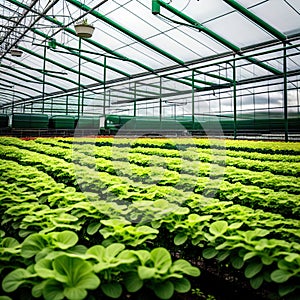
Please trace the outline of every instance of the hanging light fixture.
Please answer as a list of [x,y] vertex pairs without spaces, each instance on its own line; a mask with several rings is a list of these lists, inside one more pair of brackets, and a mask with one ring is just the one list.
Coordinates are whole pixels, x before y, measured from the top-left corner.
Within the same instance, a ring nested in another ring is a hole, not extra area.
[[15,57],[21,57],[23,53],[24,52],[16,47],[18,46],[14,47],[10,50],[10,54]]
[[93,34],[95,27],[89,24],[88,25],[87,19],[85,19],[81,21],[83,22],[78,23],[74,25],[76,33],[77,36],[83,38],[91,38]]

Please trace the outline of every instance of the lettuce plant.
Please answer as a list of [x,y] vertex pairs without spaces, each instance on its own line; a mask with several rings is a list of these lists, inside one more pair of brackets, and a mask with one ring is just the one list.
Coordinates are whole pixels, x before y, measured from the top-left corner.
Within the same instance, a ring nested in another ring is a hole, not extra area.
[[85,299],[87,295],[87,290],[95,289],[99,286],[100,282],[99,278],[93,273],[93,268],[90,263],[79,257],[74,257],[66,255],[60,255],[51,260],[45,258],[41,259],[35,264],[34,268],[30,267],[26,269],[19,268],[11,272],[5,277],[2,283],[3,290],[6,292],[13,292],[21,285],[26,284],[30,284],[34,285],[32,289],[32,295],[37,298],[43,296],[44,300],[63,299],[78,300]]
[[135,252],[139,259],[141,264],[137,269],[137,274],[133,272],[130,272],[126,275],[124,283],[128,291],[134,292],[140,289],[143,284],[153,290],[157,297],[161,299],[169,299],[173,296],[174,292],[184,293],[190,290],[191,285],[188,279],[183,276],[186,275],[198,277],[201,274],[198,268],[194,267],[188,262],[182,259],[177,260],[173,263],[169,252],[164,248],[155,248],[150,253],[144,250],[139,250]]
[[108,220],[102,220],[101,223],[106,226],[99,231],[105,240],[104,244],[107,245],[114,242],[120,242],[125,243],[131,246],[135,247],[142,244],[146,241],[155,239],[159,231],[148,226],[144,225],[138,226],[134,226],[128,221],[124,219],[112,219]]

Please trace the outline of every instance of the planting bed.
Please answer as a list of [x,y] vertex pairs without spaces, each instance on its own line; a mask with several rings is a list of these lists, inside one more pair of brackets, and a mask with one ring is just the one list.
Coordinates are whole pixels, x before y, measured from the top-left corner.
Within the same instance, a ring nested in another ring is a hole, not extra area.
[[1,283],[0,300],[19,299],[44,299],[49,300],[72,299],[221,299],[300,299],[300,143],[207,140],[203,139],[178,139],[42,138],[30,140],[2,137],[0,141],[0,197],[1,235],[0,239]]

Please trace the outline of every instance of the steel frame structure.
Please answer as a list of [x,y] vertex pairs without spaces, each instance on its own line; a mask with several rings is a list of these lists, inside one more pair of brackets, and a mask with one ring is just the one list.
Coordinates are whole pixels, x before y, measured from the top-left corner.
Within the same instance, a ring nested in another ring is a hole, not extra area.
[[[66,25],[49,14],[58,1],[54,1],[40,12],[36,7],[38,1],[33,1],[29,4],[19,0],[7,0],[6,2],[17,8],[15,12],[16,20],[4,14],[0,15],[0,20],[12,25],[1,36],[2,53],[0,55],[0,71],[5,75],[0,81],[15,87],[12,94],[9,88],[0,92],[0,111],[7,114],[26,111],[53,114],[61,113],[81,115],[86,114],[103,115],[115,111],[118,104],[122,106],[118,113],[131,113],[135,116],[140,114],[144,106],[150,106],[161,118],[163,114],[163,102],[172,103],[175,111],[180,102],[187,102],[189,106],[188,112],[193,118],[201,113],[195,107],[201,98],[207,99],[207,95],[212,95],[212,99],[205,100],[213,102],[215,93],[219,95],[219,107],[229,96],[232,101],[230,114],[223,116],[232,118],[234,123],[234,137],[238,136],[236,125],[239,113],[239,102],[244,90],[251,84],[256,85],[282,93],[282,105],[278,108],[283,113],[285,141],[289,138],[288,118],[290,109],[299,119],[300,45],[300,28],[296,28],[296,33],[283,33],[254,13],[254,11],[233,0],[223,0],[230,8],[274,38],[261,42],[241,47],[232,42],[185,13],[162,0],[152,0],[151,12],[154,16],[173,21],[173,26],[187,27],[201,32],[222,46],[226,51],[186,61],[130,30],[96,9],[106,1],[97,4],[94,8],[77,0],[63,0],[79,10],[81,15],[74,20],[86,15],[92,15],[95,20],[107,25],[131,39],[132,43],[140,45],[152,51],[153,55],[158,55],[171,62],[166,66],[156,68],[138,59],[126,55],[101,43],[95,39],[78,39],[78,47],[71,46],[56,40],[55,34],[50,34],[34,27],[41,20],[58,27],[59,31],[73,37],[77,35],[70,26],[72,21]],[[17,44],[29,33],[40,38],[42,42],[34,45],[42,50],[41,54],[27,47]],[[9,51],[16,46],[29,58],[33,58],[41,63],[41,67],[34,66],[28,61],[9,58]],[[21,24],[28,14],[34,14],[32,22],[10,43],[14,29]],[[59,62],[50,57],[55,54],[67,57],[75,57],[76,67]],[[89,63],[95,68],[101,68],[103,74],[98,77],[83,70],[82,66]],[[135,73],[121,67],[117,67],[111,61],[129,64],[137,68]],[[295,93],[298,103],[289,103],[289,95],[291,91]],[[67,77],[65,73],[77,75],[75,79]],[[108,72],[114,74],[114,78],[108,78]],[[177,18],[170,19],[166,14],[171,14]],[[62,84],[54,83],[51,79],[59,80]],[[36,83],[28,88],[26,82]],[[31,74],[21,69],[32,70]],[[36,84],[40,84],[42,88],[36,88]],[[270,106],[265,109],[270,113]],[[23,14],[18,10],[23,9]],[[218,116],[223,113],[218,111]],[[207,114],[213,115],[212,111]]]

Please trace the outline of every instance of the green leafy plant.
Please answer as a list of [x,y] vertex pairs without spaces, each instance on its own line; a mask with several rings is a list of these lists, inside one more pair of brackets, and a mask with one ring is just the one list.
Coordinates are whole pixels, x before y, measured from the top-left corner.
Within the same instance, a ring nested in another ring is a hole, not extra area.
[[159,231],[150,227],[145,225],[137,226],[132,226],[130,222],[124,219],[112,219],[108,220],[103,220],[100,222],[106,226],[100,230],[101,235],[103,236],[105,240],[104,244],[107,245],[114,242],[119,242],[126,243],[131,246],[135,247],[142,244],[146,241],[155,239]]
[[30,267],[27,269],[17,269],[8,274],[4,279],[2,283],[3,290],[6,292],[14,292],[20,285],[27,284],[33,284],[32,295],[37,298],[42,296],[47,300],[57,299],[57,300],[66,298],[72,300],[79,299],[85,299],[87,295],[87,289],[95,289],[99,286],[100,282],[99,278],[93,273],[93,268],[91,264],[81,258],[64,255],[59,255],[52,260],[45,258],[39,260],[34,267],[35,268]]
[[149,253],[142,250],[136,252],[141,264],[137,269],[137,274],[129,273],[125,279],[125,285],[128,291],[136,291],[140,289],[142,285],[142,281],[148,287],[153,290],[157,297],[161,299],[170,299],[175,291],[179,293],[184,293],[190,290],[191,286],[189,280],[183,276],[186,275],[198,277],[201,274],[198,268],[194,267],[188,262],[182,259],[177,260],[173,263],[169,252],[163,248],[156,248]]

